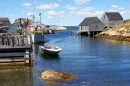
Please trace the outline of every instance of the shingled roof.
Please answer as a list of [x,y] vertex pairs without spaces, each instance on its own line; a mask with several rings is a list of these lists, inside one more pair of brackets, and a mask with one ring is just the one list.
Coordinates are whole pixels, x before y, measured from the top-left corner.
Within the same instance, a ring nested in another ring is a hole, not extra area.
[[6,17],[0,17],[0,21],[8,21],[10,20]]
[[81,26],[88,26],[92,24],[93,23],[103,23],[96,17],[88,17],[90,18],[86,18],[78,25]]
[[105,12],[105,13],[109,20],[123,20],[123,19],[119,12]]

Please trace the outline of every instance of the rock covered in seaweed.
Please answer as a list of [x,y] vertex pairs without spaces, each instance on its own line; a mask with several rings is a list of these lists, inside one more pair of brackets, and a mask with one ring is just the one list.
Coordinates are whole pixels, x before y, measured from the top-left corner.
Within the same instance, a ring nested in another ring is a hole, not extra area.
[[45,81],[49,81],[62,82],[69,81],[76,78],[76,76],[72,74],[70,74],[66,72],[59,72],[55,70],[47,70],[43,72],[42,71],[41,78]]

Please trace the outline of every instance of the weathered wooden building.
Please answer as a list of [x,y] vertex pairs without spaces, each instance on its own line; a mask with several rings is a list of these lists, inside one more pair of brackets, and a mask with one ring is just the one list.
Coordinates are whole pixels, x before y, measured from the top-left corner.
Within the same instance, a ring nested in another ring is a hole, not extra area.
[[6,17],[0,17],[0,33],[6,32],[8,30],[11,23],[9,19]]
[[97,34],[102,31],[104,30],[104,25],[100,20],[99,18],[95,17],[88,17],[90,18],[85,18],[79,25],[79,34],[83,35],[81,34],[93,35]]
[[110,28],[117,24],[121,23],[123,21],[123,17],[121,16],[119,12],[106,12],[102,15],[101,20],[104,24],[105,26],[105,28],[110,27]]

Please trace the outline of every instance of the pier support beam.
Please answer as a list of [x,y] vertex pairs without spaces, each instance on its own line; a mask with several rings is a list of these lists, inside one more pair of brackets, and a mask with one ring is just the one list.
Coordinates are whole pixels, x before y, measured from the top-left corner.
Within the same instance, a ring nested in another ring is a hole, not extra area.
[[25,65],[30,66],[34,65],[32,64],[33,62],[29,52],[29,50],[26,50],[24,57],[24,59]]

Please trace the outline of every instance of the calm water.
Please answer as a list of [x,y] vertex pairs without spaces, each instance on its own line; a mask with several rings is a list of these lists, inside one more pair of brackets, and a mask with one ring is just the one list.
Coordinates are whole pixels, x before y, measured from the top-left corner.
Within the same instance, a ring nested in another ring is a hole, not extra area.
[[[20,82],[23,84],[18,86],[47,86],[47,84],[40,78],[39,73],[44,71],[48,69],[54,69],[59,71],[63,71],[67,72],[71,74],[75,74],[77,77],[77,79],[75,79],[69,82],[63,82],[52,84],[52,86],[129,86],[130,84],[130,43],[128,42],[122,42],[110,40],[106,40],[93,38],[89,38],[84,36],[78,36],[72,35],[71,31],[56,31],[55,34],[49,34],[45,35],[45,41],[44,45],[56,45],[62,48],[62,50],[59,54],[59,57],[55,57],[54,59],[49,59],[48,60],[49,56],[40,56],[38,50],[38,46],[44,44],[37,44],[33,46],[35,51],[34,58],[34,66],[31,68],[26,67],[28,68],[9,69],[5,69],[1,68],[0,70],[5,70],[6,72],[0,72],[0,76],[6,73],[7,72],[9,77],[10,76],[11,76],[12,71],[11,70],[17,71],[16,74],[19,75],[16,79],[16,82],[11,85],[15,85],[17,86]],[[5,81],[0,78],[0,85],[2,81],[2,86],[11,86],[7,83],[5,83]],[[20,78],[20,74],[18,73],[24,74],[24,80]],[[8,81],[10,79],[12,78],[10,78],[6,80]],[[15,78],[11,77],[14,79],[15,82]],[[17,80],[19,79],[20,81]]]

